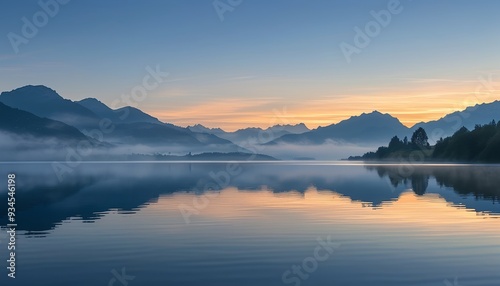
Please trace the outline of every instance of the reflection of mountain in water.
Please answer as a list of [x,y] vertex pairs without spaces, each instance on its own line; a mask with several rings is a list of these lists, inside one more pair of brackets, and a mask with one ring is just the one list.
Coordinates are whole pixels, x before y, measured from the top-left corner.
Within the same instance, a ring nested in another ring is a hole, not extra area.
[[382,178],[387,176],[395,188],[400,184],[407,185],[410,180],[412,189],[417,195],[424,195],[429,184],[429,180],[432,176],[439,186],[451,188],[457,193],[463,195],[472,195],[478,199],[490,200],[499,202],[500,198],[500,167],[496,166],[475,166],[470,165],[440,166],[431,166],[420,165],[410,166],[379,165],[365,167],[370,170],[376,170],[379,176]]
[[493,200],[498,202],[500,199],[500,168],[496,167],[484,167],[460,168],[454,168],[450,171],[442,169],[435,169],[433,173],[439,185],[453,188],[458,193],[464,195],[473,195],[478,199],[484,199]]
[[[423,195],[427,192],[437,193],[453,204],[461,204],[478,211],[500,213],[500,206],[498,202],[500,194],[500,167],[444,167],[366,166],[319,166],[264,164],[240,164],[241,173],[231,176],[227,175],[227,164],[184,164],[84,164],[75,169],[73,175],[62,182],[58,181],[51,167],[46,165],[17,165],[18,188],[16,202],[18,229],[39,232],[50,230],[67,219],[76,217],[91,222],[111,210],[116,210],[126,213],[134,213],[147,204],[156,202],[160,196],[181,192],[189,192],[202,193],[209,186],[218,190],[217,184],[247,190],[259,190],[265,187],[275,192],[297,192],[302,193],[313,187],[321,191],[335,192],[357,201],[366,202],[370,205],[382,207],[384,202],[395,200],[410,187],[419,195]],[[5,225],[7,211],[5,205],[0,205],[0,218]],[[14,170],[6,170],[0,166],[1,173],[7,173]],[[0,194],[0,200],[6,196],[5,192]],[[374,175],[371,171],[376,171],[378,175]]]
[[500,204],[498,204],[500,197],[500,166],[459,165],[451,166],[420,166],[416,165],[398,166],[380,165],[378,166],[367,166],[366,168],[372,170],[376,170],[381,178],[389,178],[393,185],[401,184],[412,188],[417,195],[422,195],[428,192],[438,194],[446,200],[454,205],[460,205],[477,212],[500,214]]

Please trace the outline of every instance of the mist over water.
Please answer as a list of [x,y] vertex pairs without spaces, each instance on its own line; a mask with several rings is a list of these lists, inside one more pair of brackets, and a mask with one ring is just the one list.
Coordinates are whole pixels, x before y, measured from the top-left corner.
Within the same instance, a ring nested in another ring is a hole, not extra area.
[[279,143],[275,145],[267,145],[261,149],[263,153],[273,156],[273,157],[285,160],[305,159],[322,160],[338,160],[347,158],[353,155],[361,155],[367,152],[375,150],[379,146],[375,144],[365,145],[360,145],[338,142],[330,141],[326,143],[314,145],[306,145]]
[[93,141],[92,137],[87,140],[71,141],[66,141],[54,138],[42,138],[29,135],[21,135],[4,132],[0,132],[0,162],[13,161],[65,161],[72,154],[84,161],[94,160],[101,161],[126,159],[128,155],[138,154],[145,155],[153,155],[160,154],[164,155],[183,156],[190,153],[195,154],[210,152],[220,152],[225,153],[239,151],[249,153],[252,151],[243,148],[238,149],[233,146],[229,146],[220,144],[212,144],[200,146],[192,146],[180,144],[159,144],[155,145],[137,144],[127,144],[114,142],[102,144],[101,142]]
[[82,160],[109,160],[119,159],[127,155],[136,154],[153,155],[157,154],[181,156],[191,153],[196,154],[207,152],[220,152],[224,153],[237,151],[246,153],[265,154],[283,160],[307,159],[312,160],[337,160],[344,159],[352,155],[361,155],[377,148],[377,144],[365,145],[358,145],[340,142],[329,141],[323,144],[309,145],[279,143],[275,145],[250,145],[244,144],[236,150],[233,146],[214,144],[199,146],[190,146],[179,144],[159,144],[155,145],[137,144],[125,144],[110,140],[108,145],[99,145],[89,140],[84,140],[73,142],[67,142],[52,138],[38,138],[28,135],[17,135],[0,131],[0,158],[4,161],[36,161],[40,160],[55,161],[64,161],[69,153],[80,151],[78,146],[83,142],[81,153]]

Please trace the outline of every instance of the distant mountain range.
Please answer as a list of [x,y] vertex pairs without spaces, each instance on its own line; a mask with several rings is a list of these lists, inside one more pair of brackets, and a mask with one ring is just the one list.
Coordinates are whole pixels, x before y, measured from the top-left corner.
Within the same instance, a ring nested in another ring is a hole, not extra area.
[[72,141],[76,142],[82,140],[87,140],[88,138],[77,129],[64,123],[46,118],[42,118],[25,111],[10,107],[0,102],[0,130],[5,133],[14,134],[18,136],[26,136],[41,139],[55,139],[61,141]]
[[432,145],[441,137],[445,138],[452,135],[462,127],[472,130],[477,125],[482,125],[487,124],[494,120],[498,121],[500,118],[500,100],[495,102],[476,105],[447,115],[437,120],[419,123],[409,128],[405,126],[396,118],[388,114],[383,114],[377,111],[374,111],[368,114],[364,113],[358,116],[353,116],[336,124],[318,128],[301,134],[289,134],[267,143],[269,145],[281,143],[308,145],[306,144],[322,144],[329,141],[359,144],[375,144],[386,143],[394,136],[398,136],[403,139],[406,136],[410,137],[413,132],[420,127],[424,128],[427,132],[429,136],[429,141]]
[[[419,123],[410,128],[406,127],[395,117],[375,111],[351,117],[338,123],[310,130],[302,123],[295,125],[276,125],[266,129],[251,127],[231,132],[218,128],[208,128],[200,124],[184,127],[162,122],[158,119],[136,108],[128,106],[116,109],[112,109],[97,99],[91,98],[75,101],[65,99],[52,89],[44,86],[33,86],[29,85],[0,94],[0,132],[34,138],[52,138],[51,144],[58,140],[57,144],[65,144],[82,140],[88,140],[94,135],[93,142],[102,146],[126,147],[124,152],[144,154],[143,153],[182,155],[189,153],[216,152],[250,152],[247,146],[258,145],[271,147],[282,144],[303,145],[320,145],[326,143],[345,143],[357,145],[371,145],[385,143],[395,135],[400,137],[409,136],[419,127],[423,127],[429,135],[431,144],[440,137],[450,136],[463,126],[473,129],[476,124],[484,124],[500,119],[500,101],[478,105],[449,114],[438,120]],[[101,129],[104,119],[112,131],[98,139],[92,131]],[[302,156],[297,151],[296,157]]]
[[237,144],[254,143],[263,144],[276,139],[284,135],[291,134],[299,134],[310,131],[304,123],[293,125],[277,125],[264,129],[255,127],[251,127],[231,132],[227,132],[219,128],[208,128],[200,124],[187,127],[194,132],[200,132],[213,134],[231,141]]
[[10,107],[0,102],[0,161],[39,160],[67,160],[68,151],[65,147],[72,146],[73,150],[91,147],[94,151],[101,152],[111,146],[107,143],[96,140],[85,135],[76,128],[61,122],[45,118],[39,117],[29,112]]
[[111,120],[115,123],[136,123],[140,122],[149,123],[162,124],[162,122],[156,118],[147,114],[136,108],[128,106],[124,107],[114,110],[110,108],[106,105],[98,100],[94,98],[88,98],[75,102],[88,109],[101,118],[107,118]]
[[[464,110],[451,113],[437,120],[426,122],[422,122],[415,125],[410,129],[415,130],[420,127],[424,128],[431,138],[436,140],[440,137],[447,137],[452,135],[463,126],[470,130],[474,129],[475,125],[482,125],[487,124],[494,120],[498,121],[500,118],[500,101],[495,101],[490,103],[479,104],[474,106],[468,107]],[[433,137],[439,137],[437,138],[432,138]]]
[[98,125],[100,119],[96,114],[77,103],[62,97],[53,90],[44,86],[26,86],[7,92],[0,93],[0,102],[11,107],[29,112],[39,117],[48,118],[59,121],[78,128],[92,128]]
[[[211,152],[218,151],[231,152],[246,151],[229,141],[210,134],[193,132],[189,129],[170,124],[166,124],[134,107],[125,107],[114,110],[96,99],[90,98],[76,102],[63,98],[53,90],[44,86],[27,86],[8,92],[0,93],[0,102],[11,107],[29,112],[32,116],[32,124],[42,119],[49,119],[65,126],[74,126],[74,130],[79,131],[78,136],[73,132],[68,132],[59,138],[74,136],[74,140],[79,140],[83,134],[93,135],[93,131],[102,129],[102,120],[108,120],[114,124],[108,128],[113,132],[106,133],[103,140],[118,146],[128,145],[158,147],[166,147],[156,151],[161,152],[169,150],[166,146],[177,147],[178,153],[197,152]],[[41,136],[46,133],[51,134],[48,130],[39,129],[34,135]],[[37,125],[45,124],[43,120]]]
[[331,141],[343,143],[354,143],[359,144],[379,142],[385,142],[394,135],[405,136],[410,134],[409,128],[406,127],[397,119],[388,114],[383,114],[377,111],[374,111],[368,114],[364,113],[359,116],[353,116],[336,124],[332,124],[326,127],[322,127],[300,134],[287,134],[267,144],[277,144],[282,143],[307,145],[312,144],[322,144]]

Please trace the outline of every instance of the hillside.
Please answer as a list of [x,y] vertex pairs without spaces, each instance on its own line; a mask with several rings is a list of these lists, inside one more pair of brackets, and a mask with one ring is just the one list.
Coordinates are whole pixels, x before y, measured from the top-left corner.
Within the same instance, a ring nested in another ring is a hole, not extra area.
[[45,118],[41,118],[28,112],[14,108],[12,108],[0,102],[0,132],[21,136],[25,136],[43,139],[55,139],[61,142],[65,141],[74,142],[81,140],[87,140],[88,138],[77,129],[61,122]]
[[[462,127],[464,127],[470,130],[474,129],[477,124],[483,125],[489,123],[493,120],[498,120],[500,113],[500,101],[493,101],[495,102],[473,105],[461,111],[457,111],[446,115],[440,119],[427,122],[420,122],[411,128],[413,131],[420,127],[424,128],[426,130],[431,134],[438,134],[436,140],[440,137],[447,137],[452,135]],[[431,143],[436,143],[432,141],[435,138],[431,138]]]

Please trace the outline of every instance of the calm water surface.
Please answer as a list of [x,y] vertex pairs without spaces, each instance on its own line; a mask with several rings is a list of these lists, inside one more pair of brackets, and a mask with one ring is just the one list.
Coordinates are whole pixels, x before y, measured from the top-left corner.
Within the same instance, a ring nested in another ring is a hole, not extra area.
[[500,166],[402,166],[374,165],[370,166],[321,163],[257,163],[253,164],[205,163],[157,163],[81,164],[59,180],[50,164],[0,164],[0,208],[1,223],[5,228],[7,203],[6,186],[7,173],[17,174],[17,264],[16,279],[7,278],[6,261],[8,253],[4,228],[0,237],[0,285],[188,285],[399,285],[500,285]]

